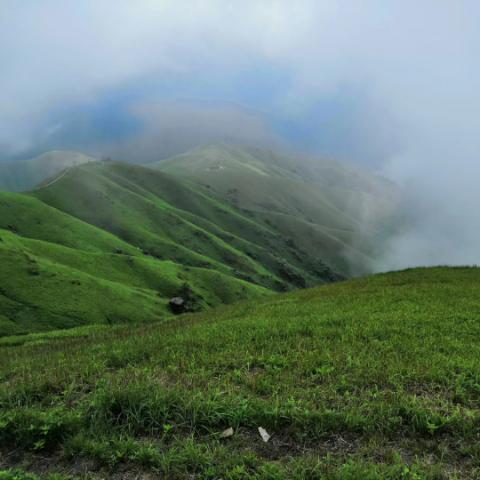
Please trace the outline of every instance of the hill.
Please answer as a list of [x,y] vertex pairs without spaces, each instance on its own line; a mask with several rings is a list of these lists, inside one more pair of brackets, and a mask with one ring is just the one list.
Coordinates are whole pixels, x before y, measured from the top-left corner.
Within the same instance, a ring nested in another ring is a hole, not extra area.
[[[166,318],[171,314],[167,304],[170,298],[180,294],[187,285],[198,302],[196,307],[200,308],[268,294],[267,290],[213,270],[189,267],[170,261],[161,261],[144,255],[140,250],[112,235],[55,210],[34,199],[16,194],[0,194],[1,222],[11,222],[0,229],[0,336],[96,323],[147,322]],[[27,215],[18,207],[25,203]],[[15,216],[14,220],[8,218],[8,214]]]
[[267,225],[261,223],[234,207],[170,175],[141,167],[114,162],[92,162],[66,170],[29,194],[0,193],[0,259],[2,263],[0,298],[1,305],[0,336],[97,323],[149,322],[170,316],[168,301],[175,296],[188,297],[192,310],[248,298],[256,298],[280,291],[332,281],[341,278],[318,258],[308,255]]
[[82,153],[73,151],[55,150],[43,154],[37,157],[26,160],[0,163],[0,190],[14,191],[17,192],[31,189],[50,177],[55,175],[66,168],[97,160]]
[[[115,478],[288,479],[367,480],[476,479],[480,472],[479,344],[480,326],[480,270],[476,268],[431,268],[384,274],[240,303],[199,314],[181,316],[167,323],[138,326],[94,327],[0,339],[0,464],[3,468],[20,467],[37,475],[31,477],[18,471],[3,474],[3,479],[50,478],[79,478],[88,471],[91,478]],[[267,444],[262,441],[257,427],[263,427],[271,437]]]
[[362,170],[330,160],[285,155],[257,148],[222,144],[214,144],[194,149],[183,154],[148,166],[185,178],[226,202],[248,212],[258,220],[271,226],[290,239],[300,248],[312,256],[320,254],[326,263],[345,275],[370,273],[372,266],[372,258],[381,236],[387,235],[393,226],[399,221],[396,217],[399,199],[399,193],[394,185],[382,178]]
[[257,284],[278,289],[305,286],[334,279],[335,275],[320,259],[308,256],[286,239],[279,237],[277,232],[251,218],[235,208],[170,175],[145,168],[116,162],[99,162],[72,169],[57,182],[32,193],[38,199],[77,218],[103,229],[142,249],[143,254],[159,259],[170,259],[185,265],[206,268],[213,268]]
[[[288,239],[292,248],[311,259],[319,258],[333,270],[345,276],[359,275],[371,272],[385,239],[403,222],[398,213],[399,193],[395,186],[384,179],[365,171],[327,159],[315,159],[279,153],[252,147],[221,144],[211,144],[148,166],[174,176],[184,190],[188,186],[202,200],[207,197],[232,208],[239,214],[267,230]],[[0,189],[13,191],[30,190],[37,186],[46,187],[52,181],[58,182],[59,177],[72,166],[90,163],[95,159],[77,152],[65,151],[52,151],[31,160],[0,164]]]

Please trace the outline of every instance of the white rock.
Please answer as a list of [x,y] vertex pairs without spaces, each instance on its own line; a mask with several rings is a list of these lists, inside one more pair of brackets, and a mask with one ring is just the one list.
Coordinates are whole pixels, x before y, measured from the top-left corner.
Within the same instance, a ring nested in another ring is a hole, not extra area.
[[262,427],[258,427],[258,429],[259,433],[262,438],[262,440],[266,443],[268,442],[271,437],[266,430]]
[[233,436],[234,432],[233,428],[231,427],[225,430],[221,433],[221,438],[227,438]]

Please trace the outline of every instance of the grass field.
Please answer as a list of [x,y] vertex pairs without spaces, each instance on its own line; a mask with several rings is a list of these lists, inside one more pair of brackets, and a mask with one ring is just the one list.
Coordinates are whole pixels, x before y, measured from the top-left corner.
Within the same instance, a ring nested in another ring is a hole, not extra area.
[[[430,268],[385,274],[238,303],[197,314],[184,315],[163,323],[134,326],[96,326],[0,339],[0,464],[4,471],[0,479],[75,478],[87,478],[312,479],[345,480],[408,479],[479,479],[480,470],[480,270],[476,268]],[[262,442],[257,427],[264,427],[271,436],[268,443]],[[234,435],[223,439],[220,432],[233,427]]]

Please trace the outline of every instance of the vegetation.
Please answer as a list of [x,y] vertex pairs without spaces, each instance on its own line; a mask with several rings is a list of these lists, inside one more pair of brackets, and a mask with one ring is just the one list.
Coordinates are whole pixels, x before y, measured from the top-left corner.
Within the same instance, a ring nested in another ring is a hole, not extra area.
[[212,306],[244,298],[253,298],[270,293],[264,288],[212,269],[192,267],[167,260],[159,260],[143,254],[141,250],[108,233],[77,220],[26,196],[1,193],[0,198],[0,225],[6,229],[0,229],[0,336],[69,327],[93,323],[109,323],[151,321],[158,320],[169,315],[167,304],[169,298],[179,293],[187,284],[199,300],[199,307]]
[[[0,464],[4,469],[1,479],[41,479],[90,478],[149,478],[150,474],[166,478],[237,479],[475,479],[480,477],[480,363],[479,268],[432,268],[390,273],[243,302],[158,323],[138,325],[92,326],[0,339]],[[272,436],[268,443],[263,442],[257,430],[261,426]],[[222,432],[231,426],[233,435],[223,439]]]
[[373,258],[378,254],[379,236],[386,236],[403,221],[397,215],[399,197],[395,186],[384,179],[350,166],[326,159],[299,158],[256,148],[217,144],[194,149],[181,155],[149,165],[179,177],[187,179],[223,201],[249,212],[253,217],[279,232],[312,257],[321,252],[322,259],[335,270],[345,275],[371,273]]
[[111,233],[139,247],[148,255],[162,259],[168,258],[183,264],[207,268],[213,268],[268,287],[297,286],[312,285],[328,278],[328,268],[317,259],[302,256],[285,239],[279,238],[277,233],[243,215],[237,210],[190,187],[172,176],[141,167],[113,162],[92,164],[72,170],[59,181],[46,188],[37,191],[33,194],[44,202]]
[[0,271],[0,335],[8,335],[70,327],[96,323],[116,324],[126,322],[139,322],[160,320],[169,316],[168,299],[180,293],[187,284],[199,300],[198,308],[226,303],[243,298],[254,298],[269,294],[266,289],[228,276],[219,272],[196,268],[185,267],[169,261],[160,261],[141,256],[106,253],[91,253],[41,241],[23,238],[9,232],[0,230],[0,255],[2,267]]
[[480,475],[480,365],[479,268],[438,268],[407,270],[326,285],[355,273],[368,272],[377,236],[389,234],[396,206],[396,191],[388,182],[331,161],[299,164],[284,156],[252,148],[210,145],[146,168],[110,161],[94,162],[82,155],[53,153],[20,165],[21,176],[3,175],[9,189],[32,184],[42,170],[54,175],[26,194],[0,192],[0,480],[50,480],[120,478],[399,480],[479,479]]
[[191,292],[190,309],[200,309],[247,298],[256,298],[280,291],[331,281],[340,278],[316,256],[308,255],[272,227],[249,216],[238,209],[169,175],[141,167],[112,162],[92,162],[69,169],[29,194],[0,192],[0,281],[0,336],[48,330],[96,323],[113,324],[126,322],[155,321],[171,316],[168,300],[184,291]]

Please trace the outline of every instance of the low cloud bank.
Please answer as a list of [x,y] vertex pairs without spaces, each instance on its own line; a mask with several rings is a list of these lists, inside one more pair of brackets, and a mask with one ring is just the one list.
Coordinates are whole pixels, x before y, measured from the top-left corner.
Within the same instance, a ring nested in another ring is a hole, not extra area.
[[[480,262],[480,214],[475,210],[480,201],[479,177],[480,127],[479,2],[472,0],[441,2],[435,0],[386,2],[382,0],[350,1],[248,1],[237,3],[212,0],[191,3],[188,9],[174,1],[120,0],[65,2],[60,0],[26,1],[5,0],[0,8],[0,156],[13,159],[47,146],[96,148],[114,155],[153,159],[209,140],[228,139],[234,131],[238,138],[263,145],[281,143],[277,138],[284,137],[297,148],[341,157],[371,165],[400,185],[406,193],[405,208],[414,220],[393,237],[377,260],[377,270],[421,264],[471,264]],[[123,107],[140,125],[117,125],[114,121]],[[103,102],[114,105],[121,95],[122,108],[82,114]],[[202,105],[172,107],[171,101],[188,97],[208,102]],[[83,123],[69,129],[69,119],[83,116]],[[208,101],[226,102],[222,108],[209,107]],[[228,102],[245,106],[244,110],[231,109]],[[263,112],[260,116],[250,114],[256,110]]]

